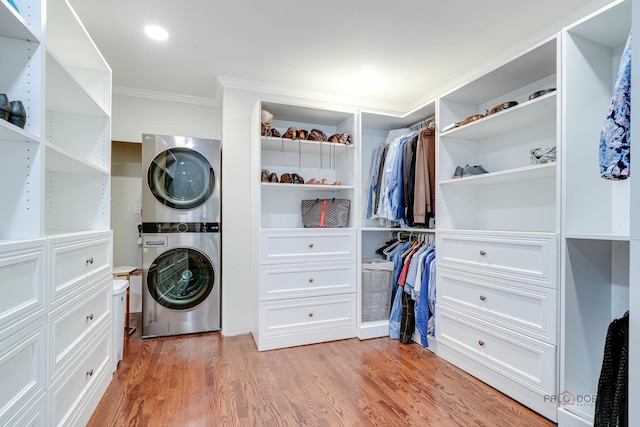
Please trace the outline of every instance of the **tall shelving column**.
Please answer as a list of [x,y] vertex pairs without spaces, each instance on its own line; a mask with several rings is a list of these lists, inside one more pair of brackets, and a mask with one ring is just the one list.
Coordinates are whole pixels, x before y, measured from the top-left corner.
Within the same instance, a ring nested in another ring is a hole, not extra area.
[[[291,103],[262,101],[254,108],[251,133],[254,150],[252,161],[252,201],[255,207],[252,213],[252,261],[254,289],[252,299],[256,316],[252,330],[259,351],[354,337],[356,326],[356,229],[359,201],[355,192],[356,160],[358,153],[355,112]],[[349,220],[342,227],[330,228],[304,228],[301,215],[301,201],[327,199],[330,204],[334,198],[351,200]],[[260,118],[262,109],[274,115],[271,126],[284,135],[289,127],[307,130],[318,129],[328,136],[350,132],[353,141],[347,144],[315,141],[298,138],[266,137],[260,135]],[[286,174],[298,174],[306,183],[261,182],[261,173],[263,169],[277,176],[278,181]],[[307,183],[313,178],[319,183]]]
[[598,382],[603,359],[604,346],[608,327],[613,320],[622,317],[629,308],[630,264],[630,180],[611,181],[601,178],[598,164],[600,131],[608,112],[612,97],[612,91],[622,54],[631,26],[631,0],[615,2],[563,30],[563,127],[562,180],[563,184],[561,258],[561,333],[560,378],[559,426],[582,426],[593,425]]
[[[531,165],[530,150],[538,148],[559,147],[559,38],[551,37],[476,78],[440,96],[438,100],[438,138],[437,271],[436,337],[440,356],[552,420],[556,420],[556,405],[544,397],[555,394],[557,389],[558,291],[559,177],[557,161]],[[487,173],[458,177],[456,167],[484,166]],[[531,96],[538,91],[546,91],[538,96]],[[472,115],[477,119],[465,123]],[[497,111],[487,115],[495,106]]]
[[[361,143],[360,158],[360,174],[358,186],[362,207],[366,203],[370,186],[370,177],[373,153],[380,145],[384,144],[390,131],[410,127],[435,117],[436,100],[427,103],[401,116],[368,111],[360,111],[360,139]],[[367,218],[364,208],[361,212],[360,225],[359,253],[361,254],[358,261],[359,295],[358,308],[358,325],[357,336],[361,339],[375,338],[389,335],[389,320],[367,321],[362,320],[362,314],[363,302],[366,297],[363,293],[362,272],[362,259],[381,258],[374,252],[392,238],[392,232],[405,231],[417,235],[424,234],[435,234],[435,229],[417,228],[399,228],[381,227],[375,219]],[[435,351],[435,340],[429,346],[430,350]]]

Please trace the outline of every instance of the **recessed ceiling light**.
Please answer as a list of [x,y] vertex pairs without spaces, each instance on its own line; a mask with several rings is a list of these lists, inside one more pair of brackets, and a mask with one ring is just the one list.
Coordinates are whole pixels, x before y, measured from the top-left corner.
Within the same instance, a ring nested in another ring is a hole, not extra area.
[[162,41],[167,40],[169,36],[168,32],[163,28],[155,25],[147,25],[144,29],[144,30],[148,37],[155,40]]
[[360,72],[361,77],[366,78],[372,78],[376,75],[378,70],[376,68],[370,67],[365,67],[367,68],[363,68]]

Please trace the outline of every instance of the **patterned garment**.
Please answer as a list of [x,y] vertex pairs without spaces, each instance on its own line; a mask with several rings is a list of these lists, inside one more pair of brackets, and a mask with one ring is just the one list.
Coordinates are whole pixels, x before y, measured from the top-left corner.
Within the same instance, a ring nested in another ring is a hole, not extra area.
[[632,37],[630,33],[622,56],[608,116],[605,121],[600,134],[599,157],[600,171],[602,178],[613,180],[624,180],[630,176],[630,153],[631,131],[631,47]]

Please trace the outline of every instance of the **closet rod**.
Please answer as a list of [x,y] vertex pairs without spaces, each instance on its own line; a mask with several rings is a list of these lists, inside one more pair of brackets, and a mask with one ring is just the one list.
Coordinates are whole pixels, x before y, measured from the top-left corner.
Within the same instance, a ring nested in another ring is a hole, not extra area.
[[408,127],[412,131],[417,131],[421,129],[422,127],[427,125],[431,122],[435,121],[435,116],[432,117],[424,119]]

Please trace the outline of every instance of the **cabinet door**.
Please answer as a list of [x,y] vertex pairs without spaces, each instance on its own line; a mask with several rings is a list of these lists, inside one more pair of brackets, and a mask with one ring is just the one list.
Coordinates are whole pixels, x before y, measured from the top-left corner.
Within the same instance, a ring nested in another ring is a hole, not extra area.
[[5,338],[25,325],[45,314],[45,240],[39,239],[33,241],[0,245],[0,293],[2,297],[0,301],[0,340]]
[[345,230],[264,230],[261,234],[261,263],[285,263],[330,260],[354,260],[356,252],[356,241],[355,230]]
[[46,350],[46,335],[45,318],[41,317],[9,337],[0,341],[0,388],[0,425],[16,425],[7,422],[23,410],[24,406],[31,404],[45,395],[46,387],[46,371],[44,358]]
[[526,280],[544,286],[557,288],[557,265],[558,261],[557,238],[555,234],[529,233],[525,234],[511,233],[442,232],[437,235],[437,254],[439,265],[446,266],[470,272],[497,275],[503,277],[516,277],[520,280]]
[[541,395],[550,395],[555,393],[556,387],[556,347],[538,340],[494,326],[484,321],[438,305],[436,312],[436,336],[439,343],[449,346],[465,356],[489,368],[497,375],[505,376],[523,386]]
[[52,292],[50,299],[52,307],[57,306],[67,299],[72,297],[85,288],[91,280],[102,275],[110,275],[111,269],[111,252],[112,248],[110,231],[105,233],[80,234],[69,237],[57,237],[50,240],[50,246],[51,280],[53,284]]
[[541,340],[553,345],[557,344],[557,309],[558,299],[556,290],[545,287],[532,285],[514,280],[507,280],[486,276],[469,274],[443,267],[437,269],[438,303],[483,319],[491,323]]
[[260,297],[261,301],[286,298],[320,295],[329,295],[341,293],[351,293],[356,291],[356,267],[355,262],[343,261],[344,262],[291,264],[275,265],[266,265],[261,267],[260,284]]
[[87,338],[98,328],[107,323],[111,323],[112,278],[108,277],[92,284],[89,289],[51,312],[49,316],[49,375],[53,381],[57,378],[61,369],[86,342]]

